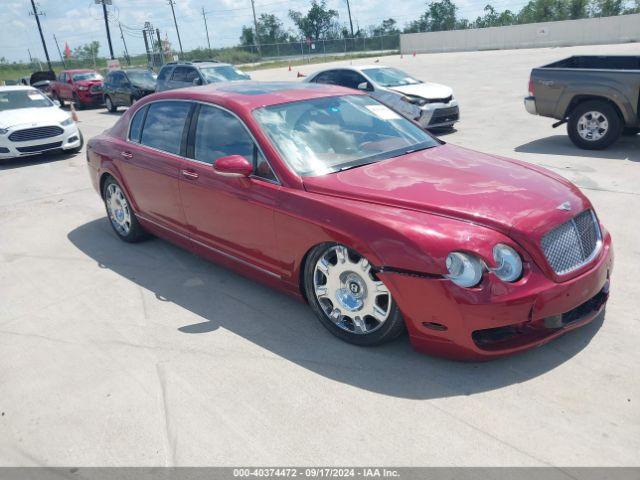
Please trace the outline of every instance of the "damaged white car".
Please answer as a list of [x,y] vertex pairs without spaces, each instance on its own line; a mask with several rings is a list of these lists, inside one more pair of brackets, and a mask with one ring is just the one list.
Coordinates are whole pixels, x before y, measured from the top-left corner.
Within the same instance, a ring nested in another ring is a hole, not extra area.
[[410,119],[417,122],[425,129],[449,128],[459,120],[459,106],[450,87],[435,83],[421,81],[398,69],[375,64],[371,65],[337,67],[316,72],[305,79],[305,82],[337,85],[368,92],[373,97]]

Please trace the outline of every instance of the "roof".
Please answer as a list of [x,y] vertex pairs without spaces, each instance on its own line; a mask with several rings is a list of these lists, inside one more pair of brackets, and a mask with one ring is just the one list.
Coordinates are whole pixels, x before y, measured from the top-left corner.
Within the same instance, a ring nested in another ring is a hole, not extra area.
[[376,68],[376,69],[383,68],[393,68],[383,64],[366,64],[364,65],[339,65],[337,66],[324,68],[317,71],[312,74],[313,75],[323,72],[333,70],[346,70],[363,71],[361,70]]
[[163,66],[189,66],[197,68],[205,67],[228,66],[233,66],[228,63],[224,63],[213,61],[202,61],[184,62],[169,62]]
[[9,91],[28,90],[36,90],[36,89],[30,86],[24,85],[15,85],[11,86],[0,86],[0,92],[5,91]]
[[74,73],[95,72],[97,70],[89,69],[70,69],[68,70],[63,70],[63,72],[69,73],[73,74]]
[[234,106],[252,109],[261,107],[317,98],[352,94],[356,95],[365,93],[337,86],[322,84],[295,82],[267,82],[245,81],[215,83],[206,85],[166,91],[153,95],[154,99],[168,99],[173,98],[209,101],[224,105]]

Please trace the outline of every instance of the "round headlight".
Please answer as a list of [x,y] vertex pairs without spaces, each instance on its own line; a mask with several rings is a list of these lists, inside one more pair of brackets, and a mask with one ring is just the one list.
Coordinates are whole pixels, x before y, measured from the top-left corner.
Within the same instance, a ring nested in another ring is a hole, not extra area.
[[493,253],[496,264],[496,268],[491,270],[503,281],[508,282],[513,282],[519,279],[522,273],[522,261],[520,255],[512,248],[503,244],[497,244],[493,249]]
[[447,256],[446,265],[449,274],[445,276],[458,285],[467,288],[472,287],[478,284],[482,278],[483,266],[482,262],[476,257],[462,252],[452,252]]

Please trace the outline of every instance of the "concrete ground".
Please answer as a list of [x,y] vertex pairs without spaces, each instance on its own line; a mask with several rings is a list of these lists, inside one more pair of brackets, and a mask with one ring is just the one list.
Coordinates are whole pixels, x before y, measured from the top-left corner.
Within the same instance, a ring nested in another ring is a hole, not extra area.
[[[418,354],[410,349],[406,337],[380,348],[364,349],[344,344],[325,331],[306,306],[157,239],[137,245],[122,244],[110,230],[100,200],[89,184],[84,154],[22,159],[0,163],[0,465],[98,466],[175,465],[522,465],[605,466],[640,465],[640,305],[638,301],[640,262],[640,136],[623,138],[609,150],[591,153],[574,148],[562,129],[551,129],[552,120],[527,115],[522,104],[531,68],[574,54],[638,54],[640,44],[441,54],[380,58],[381,63],[401,67],[420,78],[452,85],[461,104],[462,120],[445,141],[484,151],[518,158],[553,169],[578,184],[592,200],[614,238],[617,261],[606,316],[535,351],[488,363],[457,363]],[[81,127],[87,139],[113,124],[117,117],[98,109],[80,112]],[[297,73],[280,70],[254,72],[255,79],[291,79]]]

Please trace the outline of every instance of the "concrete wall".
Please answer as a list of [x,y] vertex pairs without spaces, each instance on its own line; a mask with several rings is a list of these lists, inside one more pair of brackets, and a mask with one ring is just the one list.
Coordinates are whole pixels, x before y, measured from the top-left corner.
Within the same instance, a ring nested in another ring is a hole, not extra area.
[[414,52],[420,53],[529,48],[555,46],[568,46],[636,42],[640,41],[640,14],[553,22],[536,23],[501,27],[408,34],[401,34],[401,52],[407,54]]

